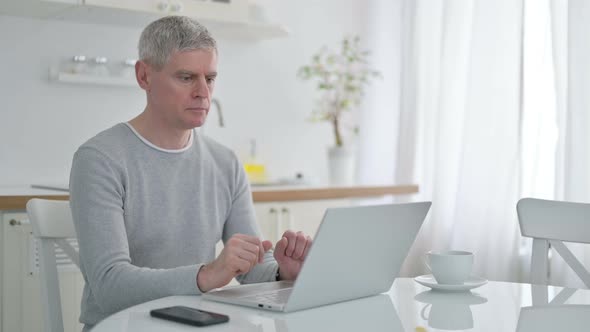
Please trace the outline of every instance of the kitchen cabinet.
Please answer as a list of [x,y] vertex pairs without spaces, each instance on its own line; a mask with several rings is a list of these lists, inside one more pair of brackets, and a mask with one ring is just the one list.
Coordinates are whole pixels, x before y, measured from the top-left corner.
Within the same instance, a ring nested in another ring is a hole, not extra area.
[[0,14],[9,15],[34,17],[37,18],[42,18],[51,17],[60,13],[60,12],[80,3],[78,0],[2,0],[0,3]]
[[9,0],[3,2],[0,8],[0,13],[21,15],[45,18],[59,15],[63,10],[76,10],[80,9],[100,11],[102,10],[125,11],[143,14],[162,16],[167,15],[184,15],[202,19],[231,22],[247,22],[249,13],[249,0],[228,0],[224,1],[216,0]]
[[260,19],[259,13],[264,10],[260,5],[244,0],[8,0],[0,2],[0,15],[9,15],[30,17],[55,20],[123,26],[144,27],[150,22],[160,17],[168,15],[181,15],[193,17],[206,26],[216,38],[225,38],[243,40],[260,40],[285,37],[289,34],[288,29],[280,24]]
[[276,243],[281,237],[286,230],[301,231],[313,238],[321,222],[327,208],[349,206],[355,203],[351,200],[347,199],[340,199],[336,200],[298,201],[256,203],[254,206],[258,223],[264,238]]
[[[32,235],[31,226],[28,222],[26,213],[0,213],[2,220],[1,230],[2,240],[2,268],[1,309],[2,315],[0,331],[17,331],[30,332],[43,330],[43,308],[41,302],[41,296],[37,247]],[[77,267],[73,264],[61,250],[55,250],[58,258],[58,270],[60,282],[60,293],[62,305],[62,312],[65,332],[81,331],[82,326],[78,321],[80,313],[80,303],[84,282],[83,278]],[[77,246],[76,240],[71,240],[72,245]]]
[[213,0],[83,0],[83,5],[101,8],[109,8],[161,15],[184,15],[199,18],[205,20],[211,20],[233,22],[247,22],[248,16],[248,0],[229,0],[225,1]]
[[161,14],[163,15],[172,13],[178,11],[177,7],[175,6],[173,11],[170,7],[171,1],[165,0],[82,0],[83,5],[93,6],[101,8],[108,8],[155,14]]

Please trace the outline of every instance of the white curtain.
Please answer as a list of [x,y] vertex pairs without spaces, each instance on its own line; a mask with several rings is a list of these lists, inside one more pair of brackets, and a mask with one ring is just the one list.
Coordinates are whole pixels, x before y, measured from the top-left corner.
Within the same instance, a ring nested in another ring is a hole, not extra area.
[[[590,7],[587,0],[526,0],[524,13],[523,100],[523,134],[521,196],[583,202],[590,202],[590,115],[590,99],[588,93],[590,86],[590,50],[587,34],[590,29]],[[574,287],[586,287],[557,253],[552,253],[550,263],[550,284]],[[529,281],[531,242],[522,240],[522,280]],[[590,249],[588,245],[569,244],[570,249],[586,267],[590,267]]]
[[[550,0],[552,28],[554,65],[555,71],[556,110],[559,133],[557,144],[555,186],[555,198],[561,200],[584,202],[590,202],[590,41],[589,37],[590,25],[590,1],[584,0]],[[550,268],[551,282],[556,284],[583,287],[581,282],[558,255],[554,255],[551,261]],[[586,267],[590,269],[590,245],[568,245],[575,255]]]
[[[377,55],[377,64],[386,62],[386,54],[392,54],[383,74],[399,78],[381,82],[375,87],[363,119],[361,133],[360,179],[364,182],[383,182],[391,179],[397,183],[418,183],[421,192],[415,200],[433,200],[433,206],[402,271],[402,275],[415,275],[426,272],[421,257],[427,250],[453,248],[473,251],[476,256],[474,273],[495,280],[516,280],[519,273],[519,233],[515,210],[520,185],[521,99],[523,5],[521,1],[507,0],[440,0],[406,0],[390,1],[373,1],[374,9],[373,23],[374,39],[371,44]],[[386,169],[376,166],[382,162],[392,167]]]
[[[475,273],[494,280],[528,281],[531,243],[520,237],[515,210],[516,201],[522,196],[573,201],[590,202],[590,40],[590,1],[584,0],[438,0],[373,0],[371,6],[370,46],[374,51],[375,65],[383,71],[384,79],[373,87],[361,119],[359,179],[366,183],[418,183],[421,192],[413,200],[433,200],[432,209],[403,269],[404,276],[426,273],[421,257],[427,250],[448,248],[471,250],[476,253]],[[581,287],[582,283],[557,255],[550,262],[551,283]],[[585,266],[590,267],[590,249],[588,245],[569,245]]]

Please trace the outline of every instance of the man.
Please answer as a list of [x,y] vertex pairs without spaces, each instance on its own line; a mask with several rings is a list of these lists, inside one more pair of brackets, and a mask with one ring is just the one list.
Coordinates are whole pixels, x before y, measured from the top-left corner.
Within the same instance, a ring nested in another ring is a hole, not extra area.
[[[86,282],[83,295],[80,321],[89,328],[110,314],[139,303],[170,295],[199,294],[227,284],[235,277],[243,283],[296,279],[311,244],[311,238],[288,230],[277,243],[273,255],[271,242],[260,240],[254,214],[250,189],[243,169],[233,152],[206,137],[197,136],[194,128],[204,125],[208,112],[217,72],[217,44],[202,25],[187,17],[169,16],[149,24],[142,33],[139,44],[139,60],[135,66],[137,82],[146,92],[147,104],[143,112],[127,123],[118,124],[94,137],[80,147],[74,156],[70,179],[71,207],[79,242],[81,269]],[[221,238],[224,242],[224,248],[215,259],[215,245]]]

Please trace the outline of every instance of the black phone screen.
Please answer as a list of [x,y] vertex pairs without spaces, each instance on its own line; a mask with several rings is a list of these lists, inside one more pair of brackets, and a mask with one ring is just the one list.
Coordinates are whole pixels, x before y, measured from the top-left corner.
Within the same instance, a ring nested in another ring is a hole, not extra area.
[[221,323],[229,321],[229,317],[226,315],[205,311],[194,308],[183,306],[174,306],[165,308],[150,310],[150,316],[165,319],[181,323],[197,326],[204,326]]

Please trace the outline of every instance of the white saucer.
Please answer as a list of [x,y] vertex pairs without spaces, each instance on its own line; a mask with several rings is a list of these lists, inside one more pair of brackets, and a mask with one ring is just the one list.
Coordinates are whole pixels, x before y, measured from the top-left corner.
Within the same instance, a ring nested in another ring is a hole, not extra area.
[[487,279],[475,276],[469,277],[467,281],[464,282],[464,284],[453,285],[449,284],[438,284],[432,274],[419,276],[413,279],[420,284],[435,290],[451,292],[458,292],[465,291],[479,287],[487,283]]

